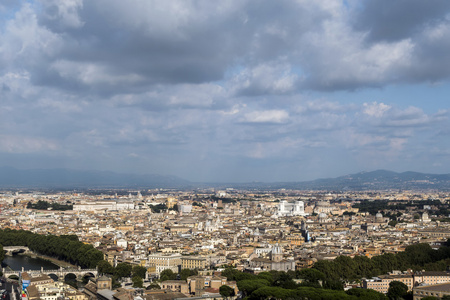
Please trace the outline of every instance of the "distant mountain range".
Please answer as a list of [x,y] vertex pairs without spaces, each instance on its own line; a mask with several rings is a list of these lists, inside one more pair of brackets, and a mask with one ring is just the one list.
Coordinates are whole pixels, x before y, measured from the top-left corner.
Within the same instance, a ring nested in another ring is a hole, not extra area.
[[415,172],[404,172],[400,173],[384,170],[375,170],[377,171],[364,172],[332,178],[319,179],[311,181],[283,184],[287,188],[322,190],[383,190],[390,189],[421,190],[425,189],[450,190],[450,174],[431,174]]
[[0,188],[6,189],[11,188],[69,189],[77,188],[81,189],[124,188],[176,188],[180,189],[185,188],[213,187],[218,188],[231,187],[245,189],[278,189],[321,190],[378,190],[395,189],[416,190],[433,189],[450,191],[450,174],[430,174],[415,172],[407,172],[399,173],[383,170],[364,172],[332,178],[319,179],[311,181],[297,182],[285,182],[265,183],[261,182],[245,183],[194,183],[175,176],[165,176],[153,174],[142,175],[130,174],[122,174],[104,171],[84,171],[64,169],[37,169],[23,170],[10,167],[0,167]]

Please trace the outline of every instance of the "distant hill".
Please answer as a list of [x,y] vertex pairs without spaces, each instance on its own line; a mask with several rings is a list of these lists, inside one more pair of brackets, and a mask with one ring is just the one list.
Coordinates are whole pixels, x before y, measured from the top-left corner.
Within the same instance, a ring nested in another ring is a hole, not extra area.
[[126,174],[122,174],[104,171],[84,171],[64,169],[35,169],[23,170],[10,167],[0,167],[0,188],[95,188],[181,188],[190,185],[190,182],[175,176],[166,176],[151,174],[144,175]]
[[332,178],[319,179],[311,181],[292,183],[282,183],[287,188],[307,189],[328,190],[374,190],[397,189],[409,189],[416,190],[425,189],[450,190],[450,174],[430,174],[415,172],[406,172],[400,173],[384,170],[378,170],[369,172],[363,172]]
[[0,188],[29,188],[52,189],[68,189],[79,188],[94,189],[113,188],[117,189],[124,188],[190,188],[205,188],[210,187],[221,188],[230,187],[244,189],[280,189],[317,190],[334,190],[338,191],[349,190],[383,190],[390,189],[421,190],[430,189],[450,191],[450,174],[430,174],[415,172],[406,172],[400,173],[384,170],[379,170],[368,172],[363,172],[332,178],[326,178],[300,182],[284,182],[266,183],[262,182],[242,183],[194,183],[175,176],[167,176],[152,174],[145,175],[125,174],[103,171],[84,171],[64,169],[35,169],[23,170],[10,167],[0,167]]

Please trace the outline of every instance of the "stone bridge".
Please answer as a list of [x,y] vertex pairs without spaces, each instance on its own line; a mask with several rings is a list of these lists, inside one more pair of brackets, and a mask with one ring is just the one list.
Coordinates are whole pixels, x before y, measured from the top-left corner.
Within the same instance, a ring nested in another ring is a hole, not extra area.
[[28,253],[32,252],[28,247],[24,246],[4,246],[3,249],[5,252],[5,254],[9,254],[10,255],[20,253]]
[[88,275],[96,277],[99,275],[97,269],[83,269],[79,268],[67,269],[62,268],[53,270],[43,270],[43,268],[40,270],[26,270],[25,271],[23,267],[21,271],[8,270],[4,269],[3,270],[4,277],[8,278],[9,276],[14,275],[18,276],[22,272],[26,272],[32,277],[36,277],[42,275],[40,274],[52,275],[52,274],[57,276],[59,280],[64,280],[64,277],[69,274],[74,274],[80,281],[84,276]]

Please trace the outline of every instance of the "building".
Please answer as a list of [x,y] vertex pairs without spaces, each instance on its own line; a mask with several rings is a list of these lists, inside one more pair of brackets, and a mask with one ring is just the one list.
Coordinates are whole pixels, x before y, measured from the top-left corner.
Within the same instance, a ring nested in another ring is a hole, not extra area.
[[179,204],[178,206],[178,210],[179,212],[184,214],[185,213],[191,213],[192,209],[192,204],[188,204],[182,203],[184,204]]
[[419,300],[425,297],[435,297],[440,299],[441,298],[446,295],[450,295],[450,283],[442,283],[444,284],[430,285],[422,286],[418,286],[413,289],[413,300]]
[[130,210],[135,209],[135,206],[133,201],[125,200],[105,200],[101,201],[86,201],[74,204],[73,206],[73,210],[76,211],[86,211],[107,210],[112,210],[116,211],[123,210]]
[[60,299],[81,300],[88,300],[88,296],[66,284],[59,282],[51,282],[53,283],[48,283],[31,285],[27,287],[27,295],[29,300],[56,300]]
[[185,256],[181,258],[181,268],[184,269],[195,269],[200,270],[205,269],[208,265],[208,261],[206,258],[200,257]]
[[97,288],[98,289],[107,289],[112,290],[112,278],[111,278],[107,276],[101,276],[96,280]]
[[189,287],[189,294],[197,296],[202,296],[205,292],[209,291],[214,290],[218,293],[219,289],[222,285],[227,285],[234,289],[236,294],[238,293],[238,289],[235,281],[227,281],[227,278],[223,276],[191,276],[187,278],[187,283]]
[[275,214],[278,216],[303,216],[307,215],[304,210],[304,202],[302,201],[296,201],[292,203],[290,203],[286,201],[281,201],[278,205],[278,212]]
[[378,292],[385,293],[385,295],[388,291],[389,287],[389,283],[393,281],[398,281],[403,283],[408,287],[408,291],[411,291],[414,285],[414,280],[413,275],[383,275],[385,276],[375,277],[371,279],[364,279],[363,282],[363,288],[368,289],[372,289]]
[[423,272],[416,272],[414,275],[414,282],[415,286],[420,285],[433,285],[445,283],[449,283],[450,281],[450,273],[445,272],[433,271],[425,271]]
[[295,270],[295,260],[283,260],[283,252],[281,247],[277,243],[269,253],[269,258],[262,258],[258,257],[251,260],[248,263],[250,269],[258,269],[262,271],[271,271],[269,270],[284,271]]
[[188,295],[189,293],[189,285],[186,281],[178,280],[168,280],[160,283],[161,289],[164,290],[168,290],[174,292],[179,292]]
[[408,291],[412,290],[414,286],[424,286],[441,284],[450,282],[450,273],[445,272],[433,271],[425,271],[423,272],[417,272],[413,274],[409,275],[387,275],[373,278],[367,280],[363,280],[363,287],[375,290],[379,292],[387,293],[390,281],[399,281],[405,283],[408,287]]
[[163,253],[157,253],[153,254],[148,255],[148,264],[155,267],[156,273],[159,277],[159,275],[163,270],[168,269],[172,270],[174,273],[178,273],[180,271],[182,254],[177,253],[167,254]]

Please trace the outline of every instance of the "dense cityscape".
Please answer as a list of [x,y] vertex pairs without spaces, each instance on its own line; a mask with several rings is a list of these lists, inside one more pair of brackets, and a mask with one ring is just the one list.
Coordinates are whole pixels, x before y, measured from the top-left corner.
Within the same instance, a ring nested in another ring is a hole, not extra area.
[[[20,281],[29,280],[33,286],[26,289],[28,299],[49,299],[55,297],[76,295],[77,299],[120,299],[126,295],[156,299],[199,297],[211,299],[223,296],[219,288],[223,286],[231,287],[235,296],[256,298],[255,289],[246,287],[247,276],[242,278],[232,272],[241,272],[250,276],[289,274],[293,286],[278,285],[287,288],[312,287],[316,289],[341,291],[370,290],[380,292],[379,297],[389,293],[390,281],[403,282],[416,300],[425,295],[446,295],[450,286],[450,275],[447,271],[450,256],[435,257],[434,251],[448,247],[447,239],[450,235],[449,192],[392,191],[332,192],[285,190],[267,191],[244,191],[230,188],[223,190],[206,189],[191,191],[166,190],[81,192],[2,192],[1,197],[0,240],[7,255],[45,255],[45,248],[32,252],[33,246],[18,242],[19,238],[8,239],[6,235],[22,231],[44,236],[72,237],[102,252],[96,261],[64,258],[73,265],[58,265],[67,269],[82,267],[89,283],[83,286],[65,277],[70,271],[52,279],[49,275],[56,276],[57,271],[41,272],[35,278],[22,269]],[[429,258],[418,257],[418,261],[409,262],[401,254],[414,255],[418,250],[421,256],[430,254]],[[13,277],[18,273],[6,266],[2,274]],[[128,272],[118,275],[114,268],[122,269],[124,265],[130,266]],[[393,268],[381,267],[383,259]],[[140,268],[142,275],[136,277],[133,271]],[[81,289],[69,288],[63,281]],[[317,274],[312,275],[304,270],[314,270]],[[356,297],[356,292],[345,295]],[[437,283],[440,288],[432,289]]]

